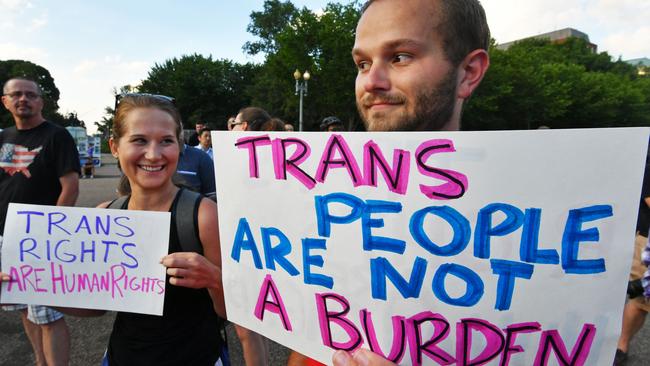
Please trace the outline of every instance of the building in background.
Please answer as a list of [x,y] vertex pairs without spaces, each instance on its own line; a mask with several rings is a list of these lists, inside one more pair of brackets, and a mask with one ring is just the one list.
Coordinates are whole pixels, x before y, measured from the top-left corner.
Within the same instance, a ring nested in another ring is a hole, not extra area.
[[594,53],[598,52],[597,51],[597,45],[590,42],[589,37],[586,33],[577,30],[572,28],[566,28],[554,31],[532,36],[509,42],[497,45],[497,49],[506,50],[511,46],[517,42],[527,39],[547,39],[554,43],[560,43],[564,42],[567,38],[579,38],[584,39],[587,43],[588,48]]
[[625,62],[636,67],[637,69],[637,74],[640,76],[650,76],[650,59],[646,57],[642,57],[644,58],[639,58],[623,61]]
[[97,136],[88,136],[85,128],[77,126],[70,126],[65,128],[72,136],[76,144],[80,159],[81,166],[84,166],[89,155],[89,149],[92,144],[92,154],[93,164],[96,168],[101,166],[101,138]]

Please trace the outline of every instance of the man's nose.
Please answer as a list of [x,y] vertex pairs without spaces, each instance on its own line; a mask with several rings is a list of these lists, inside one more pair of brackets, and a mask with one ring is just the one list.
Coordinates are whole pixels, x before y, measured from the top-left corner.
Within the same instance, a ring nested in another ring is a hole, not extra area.
[[375,63],[370,66],[370,70],[365,74],[363,85],[364,89],[368,92],[379,90],[389,90],[391,85],[390,81],[390,77],[388,68],[380,63]]

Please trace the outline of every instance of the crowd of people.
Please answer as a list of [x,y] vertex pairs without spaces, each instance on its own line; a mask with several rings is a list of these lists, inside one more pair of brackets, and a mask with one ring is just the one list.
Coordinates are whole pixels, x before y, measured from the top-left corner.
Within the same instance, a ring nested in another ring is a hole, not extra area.
[[[98,207],[171,212],[172,221],[179,219],[178,202],[190,191],[199,192],[194,205],[195,226],[201,248],[187,252],[182,244],[185,239],[171,224],[169,254],[162,259],[167,275],[163,316],[155,316],[121,312],[117,314],[103,361],[105,365],[217,365],[228,361],[219,332],[223,320],[228,318],[223,296],[217,203],[212,200],[215,190],[210,129],[203,123],[196,123],[196,131],[185,143],[180,115],[171,97],[134,93],[117,96],[110,149],[124,177],[118,190],[122,200],[101,203]],[[365,3],[357,26],[352,56],[358,71],[355,86],[357,109],[368,131],[459,131],[463,106],[480,83],[489,66],[488,50],[490,35],[484,11],[478,0],[370,0]],[[74,141],[66,131],[42,117],[43,95],[36,81],[18,75],[4,83],[2,102],[14,117],[15,126],[0,133],[0,229],[3,233],[7,207],[10,202],[68,206],[74,205],[78,194],[81,169]],[[5,310],[19,310],[38,365],[65,365],[69,363],[70,339],[63,313],[78,316],[99,316],[104,311],[81,309],[56,309],[35,305],[4,306]],[[256,107],[245,107],[227,121],[227,128],[233,131],[293,131],[293,126]],[[268,365],[268,343],[262,336],[242,327],[236,327],[247,365]],[[367,350],[360,349],[352,352],[337,351],[331,361],[336,365],[389,365],[393,363]],[[320,131],[342,131],[346,126],[336,117],[330,116],[321,120]],[[315,364],[313,360],[294,352],[289,359],[288,365]],[[630,336],[622,337],[618,351],[626,353]],[[622,332],[634,334],[639,328],[639,320],[634,320],[631,332]],[[639,244],[647,242],[646,222]],[[30,152],[24,160],[15,158],[26,151]],[[1,274],[3,282],[11,280],[7,274]]]

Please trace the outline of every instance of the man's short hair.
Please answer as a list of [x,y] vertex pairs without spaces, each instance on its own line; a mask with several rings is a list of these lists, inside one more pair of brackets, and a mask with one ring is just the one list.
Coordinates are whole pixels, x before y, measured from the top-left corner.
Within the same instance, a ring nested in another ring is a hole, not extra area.
[[247,107],[242,109],[238,112],[242,115],[240,116],[241,122],[248,122],[248,130],[255,131],[261,131],[262,125],[269,121],[272,118],[268,112],[261,108],[257,107]]
[[198,132],[198,136],[200,136],[205,132],[211,132],[210,128],[209,127],[205,127],[203,128]]
[[16,76],[14,77],[10,77],[3,85],[3,94],[6,94],[8,91],[8,86],[9,82],[15,80],[19,80],[31,82],[35,84],[39,95],[43,94],[42,88],[41,87],[37,81],[31,78],[24,76]]
[[[430,0],[437,2],[440,13],[440,18],[435,30],[442,36],[445,54],[448,60],[455,66],[459,65],[466,56],[475,49],[482,49],[487,51],[490,43],[490,33],[486,18],[485,12],[479,0]],[[371,4],[378,0],[368,0],[363,6],[361,10],[363,14]]]

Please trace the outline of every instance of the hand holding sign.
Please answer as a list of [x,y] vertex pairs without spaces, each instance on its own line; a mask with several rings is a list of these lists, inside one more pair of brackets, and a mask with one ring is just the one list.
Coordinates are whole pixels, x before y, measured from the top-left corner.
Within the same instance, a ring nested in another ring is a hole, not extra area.
[[170,276],[169,281],[171,285],[181,286],[199,289],[200,288],[210,288],[215,287],[215,284],[221,283],[221,269],[212,263],[202,255],[192,252],[179,252],[170,254],[164,257],[161,262],[167,269],[167,274]]
[[338,351],[334,353],[332,360],[334,366],[395,366],[396,364],[366,349],[359,349],[351,354],[345,351]]

